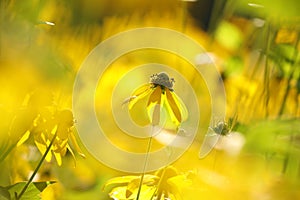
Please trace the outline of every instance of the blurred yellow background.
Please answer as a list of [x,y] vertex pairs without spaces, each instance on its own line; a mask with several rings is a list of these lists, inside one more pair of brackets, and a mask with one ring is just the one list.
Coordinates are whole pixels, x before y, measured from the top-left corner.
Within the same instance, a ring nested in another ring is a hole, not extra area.
[[[203,46],[213,59],[225,85],[226,95],[226,119],[217,119],[217,121],[226,121],[237,116],[237,122],[232,132],[241,135],[245,142],[239,147],[240,142],[229,135],[224,144],[220,144],[204,159],[198,159],[199,150],[211,118],[210,106],[211,100],[203,79],[188,62],[180,57],[167,52],[150,49],[135,51],[120,57],[108,67],[99,83],[95,95],[97,116],[103,123],[108,137],[116,145],[129,151],[145,152],[148,140],[134,139],[122,133],[114,123],[112,118],[101,119],[102,112],[112,115],[107,108],[114,88],[122,76],[137,66],[153,61],[172,67],[185,77],[195,90],[201,114],[197,136],[190,148],[173,165],[181,176],[177,176],[169,182],[170,193],[175,194],[175,199],[300,199],[299,183],[300,169],[299,117],[300,113],[299,98],[300,89],[299,24],[299,2],[295,0],[270,2],[266,1],[198,1],[160,0],[144,1],[107,0],[70,1],[48,0],[18,1],[6,0],[1,2],[0,61],[0,110],[1,114],[0,131],[0,186],[7,186],[28,179],[41,157],[31,136],[24,144],[17,147],[17,143],[24,134],[35,126],[35,116],[45,116],[45,107],[54,115],[48,118],[55,119],[55,113],[61,110],[72,110],[72,93],[74,80],[81,65],[92,50],[101,42],[118,33],[135,28],[152,27],[166,28],[182,32]],[[62,166],[57,166],[55,161],[45,162],[36,177],[35,181],[44,181],[55,180],[58,182],[47,187],[41,194],[42,199],[74,200],[83,198],[96,199],[111,199],[108,194],[114,187],[102,188],[110,178],[137,174],[130,174],[111,169],[97,161],[82,144],[74,129],[78,143],[87,158],[81,158],[75,151],[76,167],[68,151],[63,159]],[[137,81],[149,79],[145,74],[136,77]],[[159,142],[153,142],[153,149],[162,147]],[[174,83],[179,92],[185,89]],[[140,146],[131,145],[139,142]],[[108,98],[101,99],[102,94]],[[236,144],[237,150],[232,150]]]

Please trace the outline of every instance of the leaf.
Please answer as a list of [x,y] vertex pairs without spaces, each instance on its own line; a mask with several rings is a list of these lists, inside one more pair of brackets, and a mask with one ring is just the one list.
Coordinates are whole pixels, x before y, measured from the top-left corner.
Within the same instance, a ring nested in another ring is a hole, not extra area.
[[292,45],[288,44],[278,44],[274,46],[272,50],[274,60],[275,59],[281,59],[285,61],[286,62],[290,63],[294,63],[299,61],[295,55],[296,54],[298,54],[298,50]]
[[[23,195],[22,196],[21,200],[39,200],[41,199],[40,194],[48,185],[55,183],[55,181],[48,181],[46,182],[38,182],[30,183],[27,189]],[[14,199],[15,195],[20,193],[26,184],[28,182],[21,182],[5,187],[0,187],[0,194],[8,199]]]
[[57,182],[55,181],[47,181],[43,182],[33,182],[33,183],[37,189],[41,192],[48,186],[51,184],[53,184]]
[[10,199],[10,194],[6,188],[1,186],[0,187],[0,200],[4,199],[2,200],[6,199]]

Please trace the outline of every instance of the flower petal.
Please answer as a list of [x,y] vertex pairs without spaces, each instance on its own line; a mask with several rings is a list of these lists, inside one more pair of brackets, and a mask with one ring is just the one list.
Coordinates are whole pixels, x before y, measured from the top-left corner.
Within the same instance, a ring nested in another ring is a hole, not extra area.
[[59,167],[60,166],[62,165],[62,156],[60,152],[59,153],[53,152],[55,158]]
[[[154,88],[152,88],[151,84],[146,84],[136,90],[136,91],[132,94],[136,96],[134,97],[130,100],[128,107],[131,118],[135,123],[141,126],[146,126],[150,124],[151,122],[147,112],[147,106],[150,96],[154,90]],[[142,91],[145,93],[140,93]]]
[[148,115],[152,125],[158,125],[160,121],[161,109],[161,99],[162,91],[161,87],[157,86],[158,87],[155,87],[153,92],[151,94],[148,101],[147,106]]
[[166,89],[165,95],[166,99],[165,103],[169,114],[170,114],[172,121],[174,122],[179,126],[181,122],[187,119],[188,112],[182,100],[173,92],[171,92],[167,87]]
[[135,90],[131,96],[132,97],[130,97],[123,102],[125,103],[129,102],[128,107],[130,109],[132,109],[135,104],[139,101],[144,98],[149,94],[152,92],[152,84],[145,84],[143,85],[136,90]]
[[158,87],[155,87],[153,92],[151,94],[149,98],[147,106],[151,105],[152,104],[161,104],[161,98],[162,90],[160,86],[156,86]]

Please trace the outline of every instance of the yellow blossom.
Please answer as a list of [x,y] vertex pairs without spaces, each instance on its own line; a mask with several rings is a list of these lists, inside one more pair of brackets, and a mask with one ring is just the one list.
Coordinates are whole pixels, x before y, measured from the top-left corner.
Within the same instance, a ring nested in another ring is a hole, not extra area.
[[[173,89],[174,79],[169,77],[165,72],[162,72],[157,74],[153,74],[150,78],[150,82],[140,87],[134,91],[131,97],[126,100],[126,102],[129,102],[128,106],[131,116],[136,123],[143,126],[151,124],[158,125],[153,122],[155,121],[159,121],[158,124],[163,126],[168,120],[177,127],[184,121],[187,119],[188,113],[187,109],[182,100],[175,94]],[[160,116],[158,120],[153,118],[153,114],[155,109],[159,104],[160,110]],[[139,111],[147,111],[146,114]]]
[[72,155],[75,158],[73,151],[70,146],[69,141],[71,140],[73,146],[80,155],[84,157],[84,155],[81,151],[77,143],[74,135],[73,128],[74,123],[73,116],[71,111],[66,109],[53,112],[51,112],[49,108],[44,108],[40,114],[36,117],[33,123],[32,129],[27,131],[24,135],[19,141],[18,145],[24,143],[29,137],[31,134],[34,138],[34,141],[37,147],[42,154],[44,154],[51,143],[54,136],[55,138],[52,144],[51,149],[47,155],[45,159],[50,163],[53,154],[59,166],[62,164],[62,158],[68,150]]

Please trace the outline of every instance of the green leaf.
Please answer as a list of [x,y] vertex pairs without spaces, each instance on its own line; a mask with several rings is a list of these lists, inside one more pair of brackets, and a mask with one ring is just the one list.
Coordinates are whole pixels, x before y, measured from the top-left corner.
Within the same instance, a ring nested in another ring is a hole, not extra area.
[[10,199],[10,194],[6,188],[1,186],[0,187],[0,200],[9,199]]
[[41,192],[45,189],[48,185],[56,183],[56,181],[46,181],[44,182],[33,182],[33,183],[37,189]]
[[283,61],[291,64],[299,62],[299,58],[295,57],[299,52],[298,51],[293,45],[287,44],[277,44],[272,47],[271,58]]
[[300,94],[300,77],[298,77],[296,86],[298,94]]
[[[45,182],[38,182],[30,183],[25,193],[22,195],[21,200],[39,200],[41,199],[40,194],[48,185],[55,183],[55,181],[49,181]],[[27,182],[21,182],[5,187],[0,187],[0,194],[7,199],[15,199],[16,194],[19,194],[22,190],[23,189]]]

